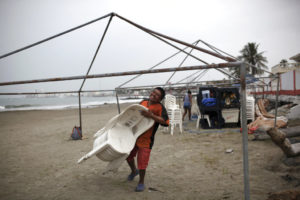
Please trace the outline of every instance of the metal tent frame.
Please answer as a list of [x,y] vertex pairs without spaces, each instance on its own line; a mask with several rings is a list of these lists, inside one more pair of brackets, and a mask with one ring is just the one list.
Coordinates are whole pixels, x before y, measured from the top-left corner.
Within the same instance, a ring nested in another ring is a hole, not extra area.
[[[165,83],[164,87],[178,87],[185,84],[181,81],[185,80],[198,73],[188,84],[192,85],[199,83],[198,78],[209,69],[215,69],[234,79],[235,83],[240,83],[241,93],[242,126],[243,160],[244,182],[244,199],[249,200],[250,198],[249,174],[248,157],[248,135],[247,131],[246,108],[246,66],[256,67],[245,63],[240,62],[234,57],[227,53],[203,41],[199,40],[191,44],[151,30],[135,23],[113,12],[83,24],[47,38],[37,42],[13,51],[0,56],[0,59],[7,57],[33,47],[53,39],[71,32],[101,20],[109,17],[106,27],[95,52],[93,58],[85,75],[79,76],[61,77],[42,79],[6,82],[1,82],[0,86],[39,83],[60,81],[77,80],[83,80],[81,85],[78,91],[45,92],[9,93],[0,93],[0,95],[48,94],[67,93],[78,93],[79,105],[79,112],[80,126],[82,131],[81,110],[81,93],[88,92],[95,92],[95,90],[91,90],[83,91],[82,89],[85,83],[86,79],[123,76],[137,75],[114,89],[116,90],[96,90],[99,91],[115,91],[118,105],[118,111],[120,112],[117,90],[126,89],[125,85],[139,76],[145,74],[172,72],[174,72]],[[131,71],[89,75],[89,73],[97,56],[112,20],[114,16],[122,20],[145,32],[180,51],[161,62],[147,70]],[[181,63],[177,66],[179,67],[154,69],[156,67],[167,60],[178,54],[179,53],[183,53],[187,55]],[[196,50],[226,61],[226,63],[210,64],[191,54],[193,50]],[[183,71],[189,71],[192,70],[200,70],[188,76],[174,84],[166,84],[169,82],[176,72]],[[182,66],[185,61],[189,56],[203,63],[205,65],[187,66]],[[240,78],[234,77],[224,68],[231,68],[234,67],[240,67]],[[207,50],[196,45],[201,42],[212,50]],[[133,89],[144,89],[154,86],[140,86],[138,87],[130,87]],[[166,40],[185,46],[185,48],[181,49]],[[276,109],[275,114],[277,117],[277,104],[278,96],[276,99]],[[188,52],[184,51],[188,48],[192,49]],[[277,96],[278,94],[278,87],[277,89]]]

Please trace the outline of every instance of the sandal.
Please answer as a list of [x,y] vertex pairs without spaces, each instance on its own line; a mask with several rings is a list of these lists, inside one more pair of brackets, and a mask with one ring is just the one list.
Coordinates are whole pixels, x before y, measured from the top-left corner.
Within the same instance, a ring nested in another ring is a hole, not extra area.
[[136,176],[139,174],[139,170],[137,168],[135,173],[131,173],[130,176],[129,174],[127,180],[129,181],[133,181],[133,180],[135,177]]
[[143,184],[138,184],[135,190],[136,192],[140,192],[144,191],[145,187],[145,185]]

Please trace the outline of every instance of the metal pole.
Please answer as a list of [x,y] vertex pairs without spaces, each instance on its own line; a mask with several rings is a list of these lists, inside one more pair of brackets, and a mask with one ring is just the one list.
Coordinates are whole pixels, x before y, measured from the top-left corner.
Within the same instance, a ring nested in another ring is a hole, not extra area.
[[[59,91],[57,92],[26,92],[22,93],[24,92],[14,93],[0,93],[0,95],[29,95],[44,94],[61,94],[74,93],[78,93],[78,91]],[[94,92],[100,92],[115,91],[113,90],[84,90],[86,91],[81,91],[81,93]]]
[[[204,71],[200,71],[201,70],[197,71],[197,72],[193,73],[185,77],[186,77],[174,83],[176,84],[188,79],[189,78],[196,75],[198,73],[202,74]],[[198,76],[199,74],[197,75]],[[201,72],[201,73],[200,72]]]
[[[108,22],[103,34],[97,48],[95,52],[92,60],[89,67],[87,72],[86,75],[88,75],[95,60],[99,50],[101,46],[103,41],[108,29],[110,24],[113,17],[113,15],[111,15]],[[83,87],[86,80],[86,79],[85,77],[80,88],[80,92],[81,91]]]
[[134,26],[142,30],[146,31],[164,38],[172,41],[198,50],[211,55],[227,61],[230,62],[235,62],[236,60],[232,58],[223,56],[205,49],[195,46],[194,46],[190,44],[176,39],[169,36],[165,35],[162,34],[151,30],[147,28],[137,24],[117,14],[114,15]]
[[247,125],[246,106],[246,82],[245,78],[246,72],[246,64],[244,63],[243,62],[240,66],[240,70],[241,90],[241,105],[242,113],[241,111],[242,119],[242,131],[243,151],[243,159],[244,179],[244,194],[245,200],[250,200],[250,194],[249,179],[249,175],[248,156],[248,140]]
[[205,70],[201,71],[204,72],[198,75],[190,81],[190,84],[194,82],[196,80],[200,80],[208,71],[209,70]]
[[[185,57],[179,65],[178,67],[181,67],[188,57],[190,54],[191,56],[191,54],[194,49],[191,49],[190,51]],[[165,83],[166,86],[167,84],[170,80],[175,74],[177,72],[173,72],[171,76],[169,78]],[[196,47],[197,45],[199,41],[198,40],[195,44]]]
[[[254,104],[255,106],[257,102],[257,93],[256,95],[257,90],[256,87],[253,87],[254,91],[255,89],[254,93],[254,97],[255,101],[254,100]],[[256,109],[256,105],[255,107],[254,109]]]
[[117,102],[118,110],[119,115],[120,113],[120,109],[119,100],[117,92],[117,90],[115,90]]
[[81,135],[82,133],[82,123],[81,110],[81,92],[78,92],[79,102],[79,115],[80,125]]
[[8,56],[12,55],[19,52],[30,48],[45,42],[55,38],[63,35],[78,29],[93,23],[110,16],[114,16],[114,13],[110,13],[108,14],[103,16],[80,25],[76,27],[72,28],[60,33],[47,38],[37,42],[24,47],[8,53],[1,55],[0,58],[1,59]]
[[[27,95],[46,94],[51,94],[78,93],[78,91],[61,91],[57,92],[32,92],[8,93],[0,93],[0,95]],[[152,86],[146,85],[141,86],[129,87],[119,88],[120,90],[127,89],[142,90],[146,89],[151,89],[151,90],[155,87],[164,87],[164,84],[159,84],[161,85],[150,85]],[[182,87],[185,87],[185,83],[177,83],[175,84],[171,84],[166,87],[167,88],[171,88],[178,89]],[[231,84],[239,83],[240,82],[227,81],[229,82],[223,83],[218,83],[218,81],[210,81],[210,83],[214,83],[216,85],[221,86]],[[115,92],[115,90],[84,90],[80,92],[82,93],[95,92],[109,92],[107,91]],[[205,83],[208,81],[199,81],[195,82],[192,82],[192,84],[198,84]],[[190,85],[192,87],[197,87],[197,85],[192,86]]]
[[210,44],[207,43],[201,40],[200,39],[201,42],[213,50],[217,53],[221,55],[219,52],[219,51],[232,58],[236,60],[237,60],[239,59],[231,55],[230,54],[223,51]]
[[277,87],[276,94],[275,109],[275,117],[274,124],[274,128],[276,128],[277,117],[278,103],[279,90],[279,86],[280,76],[278,73],[277,78]]
[[[186,47],[182,49],[176,53],[172,55],[160,62],[153,66],[154,67],[152,67],[148,69],[153,69],[166,61],[172,58],[178,54],[182,52],[182,50],[184,50],[188,48],[189,47]],[[134,76],[134,77],[118,86],[117,88],[120,88],[126,84],[139,77],[140,75],[141,77],[141,74],[139,75]],[[200,42],[198,41],[194,42],[193,44],[197,42]]]
[[160,69],[144,70],[136,71],[118,72],[112,73],[98,74],[92,75],[78,76],[62,77],[43,79],[30,80],[22,81],[2,82],[1,81],[0,86],[9,85],[13,85],[30,83],[49,82],[61,81],[72,80],[82,79],[87,78],[87,79],[94,78],[114,77],[117,76],[125,76],[132,75],[141,74],[160,73],[178,71],[184,71],[193,70],[204,69],[221,68],[232,67],[236,67],[240,65],[240,62],[233,62],[231,63],[224,63],[214,64],[204,65],[190,66],[178,68],[166,68]]
[[[180,49],[180,48],[165,40],[150,32],[146,31],[144,32],[146,32],[153,36],[154,37],[160,40],[173,47],[179,50],[180,50],[184,53],[188,55],[193,58],[194,58],[199,61],[205,64],[207,64],[209,63],[205,61],[198,58],[199,57],[194,56],[191,54],[187,52]],[[225,74],[234,79],[236,79],[235,77],[230,74],[219,69],[215,69],[219,71],[220,71],[220,72]]]
[[[177,86],[178,89],[180,87],[185,87],[185,83],[173,83],[175,84],[170,84],[166,86],[162,84],[155,85],[151,85],[135,86],[129,87],[117,88],[120,89],[132,89],[136,90],[143,89],[150,89],[148,88],[153,89],[155,87],[160,87],[171,88],[175,88],[177,87],[173,87],[173,86]],[[221,86],[225,84],[225,85],[228,84],[234,84],[241,83],[236,81],[236,82],[228,80],[228,82],[226,83],[219,83],[215,81],[201,81],[193,82],[193,84],[205,83],[210,82],[208,83],[213,83],[215,85],[221,85]]]

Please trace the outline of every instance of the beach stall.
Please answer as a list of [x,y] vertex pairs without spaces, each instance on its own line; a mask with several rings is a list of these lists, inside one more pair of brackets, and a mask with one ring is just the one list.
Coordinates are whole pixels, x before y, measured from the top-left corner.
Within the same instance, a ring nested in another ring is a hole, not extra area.
[[238,125],[239,121],[240,105],[240,96],[238,88],[232,87],[220,87],[207,86],[203,87],[199,87],[199,92],[197,96],[197,101],[198,107],[201,113],[199,122],[200,122],[202,128],[223,128],[227,124],[233,124]]

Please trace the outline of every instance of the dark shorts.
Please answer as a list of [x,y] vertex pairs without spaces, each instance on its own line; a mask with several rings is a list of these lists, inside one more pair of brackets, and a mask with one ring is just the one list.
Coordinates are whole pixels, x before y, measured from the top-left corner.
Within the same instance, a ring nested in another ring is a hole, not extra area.
[[186,109],[190,109],[191,108],[191,104],[189,103],[184,103],[184,106],[182,106]]
[[145,148],[140,148],[136,146],[135,146],[133,150],[132,150],[130,154],[127,158],[127,161],[132,161],[137,154],[137,161],[138,169],[142,169],[142,170],[147,168],[150,157],[150,155],[151,149]]

